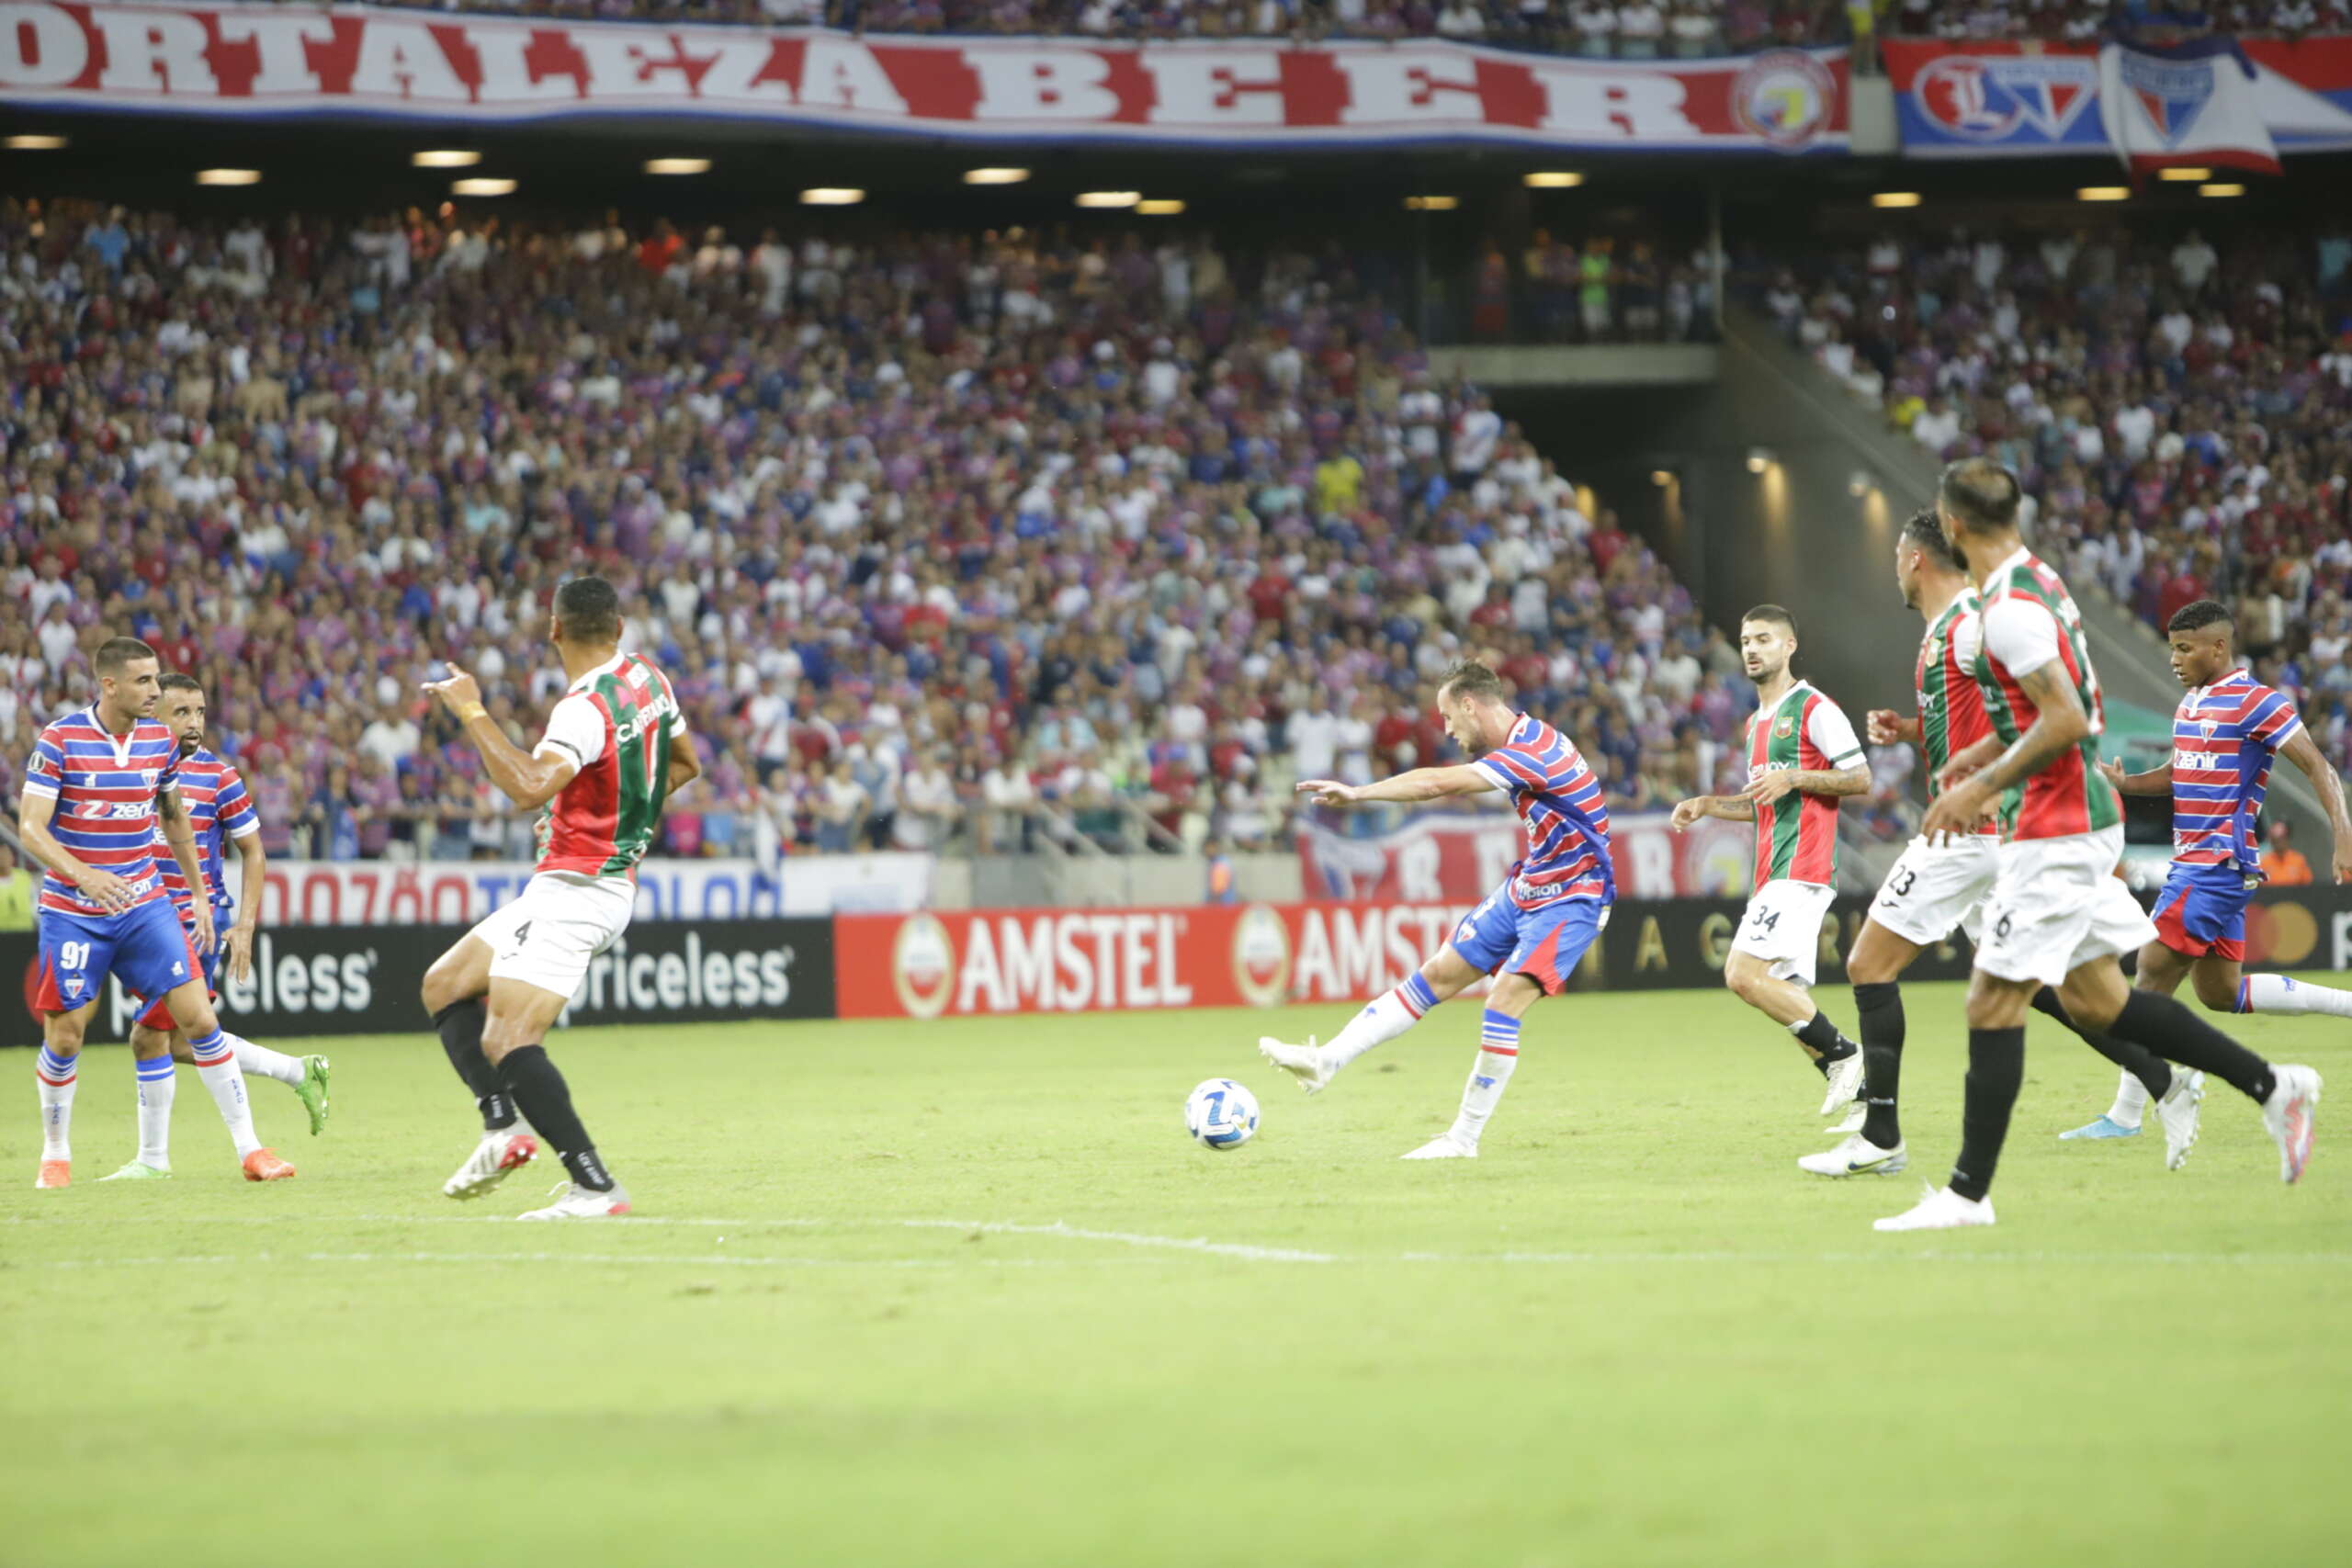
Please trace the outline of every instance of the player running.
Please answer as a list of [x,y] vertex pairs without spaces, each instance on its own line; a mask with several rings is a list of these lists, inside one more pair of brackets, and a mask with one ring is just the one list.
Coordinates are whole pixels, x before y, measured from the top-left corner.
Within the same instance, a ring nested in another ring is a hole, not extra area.
[[[2243,976],[2246,907],[2261,880],[2256,828],[2274,759],[2284,754],[2310,777],[2333,828],[2335,880],[2352,880],[2352,817],[2347,815],[2342,781],[2308,734],[2287,694],[2255,681],[2233,651],[2233,623],[2227,608],[2209,599],[2186,605],[2168,624],[2172,670],[2188,691],[2176,710],[2173,751],[2165,766],[2128,776],[2117,763],[2101,762],[2101,771],[2123,794],[2172,797],[2175,859],[2154,910],[2157,937],[2140,953],[2135,986],[2169,996],[2190,976],[2206,1008],[2223,1012],[2325,1013],[2352,1018],[2352,992],[2309,985],[2280,975]],[[2064,1139],[2113,1139],[2138,1135],[2148,1095],[2140,1080],[2126,1074],[2110,1110],[2090,1124],[2059,1134]]]
[[1540,997],[1558,994],[1606,922],[1615,894],[1603,791],[1574,744],[1553,728],[1508,705],[1500,679],[1483,663],[1464,660],[1445,672],[1437,690],[1437,708],[1448,733],[1472,762],[1412,771],[1361,786],[1327,780],[1301,780],[1295,788],[1319,805],[1427,801],[1500,790],[1510,799],[1528,834],[1528,852],[1417,973],[1364,1008],[1325,1046],[1261,1038],[1261,1054],[1314,1094],[1363,1053],[1408,1031],[1430,1009],[1488,974],[1498,976],[1485,1001],[1478,1054],[1453,1126],[1442,1136],[1401,1156],[1408,1159],[1476,1158],[1482,1132],[1516,1067],[1521,1020]]
[[[1994,886],[1999,828],[1988,819],[1939,843],[1916,836],[1883,882],[1847,961],[1856,998],[1864,1069],[1862,1120],[1838,1146],[1796,1162],[1806,1172],[1833,1178],[1900,1172],[1908,1163],[1897,1113],[1900,1063],[1905,1031],[1898,978],[1924,948],[1948,941],[1956,926],[1981,941],[1980,905]],[[1876,709],[1865,717],[1873,744],[1915,743],[1924,751],[1931,801],[1951,757],[1992,734],[1974,670],[1982,642],[1981,604],[1963,561],[1948,543],[1932,508],[1908,519],[1896,543],[1896,581],[1906,604],[1919,612],[1927,626],[1916,664],[1914,716]],[[2169,1139],[2185,1150],[2194,1137],[2201,1076],[2178,1074],[2141,1047],[2086,1036],[2091,1045],[2143,1077],[2156,1094]],[[2072,1027],[2052,989],[2042,987],[2031,1005]],[[2002,797],[2003,814],[2014,813],[2017,791]]]
[[474,1094],[484,1122],[481,1145],[443,1189],[454,1199],[479,1198],[537,1153],[534,1130],[555,1146],[570,1177],[569,1190],[555,1203],[519,1216],[529,1221],[626,1214],[630,1201],[601,1161],[541,1041],[583,980],[590,962],[623,934],[634,908],[637,866],[654,839],[665,797],[701,772],[669,680],[645,660],[619,649],[623,618],[616,591],[601,577],[566,581],[554,596],[549,636],[570,682],[532,753],[520,751],[484,707],[475,680],[461,669],[426,686],[457,718],[480,752],[490,779],[520,807],[547,808],[540,823],[541,854],[534,875],[514,901],[486,918],[436,961],[425,977],[422,996],[454,1066]]
[[2020,491],[2015,475],[1986,458],[1965,458],[1947,467],[1939,487],[1939,517],[1979,586],[1984,630],[1976,677],[1995,734],[1954,755],[1921,827],[1929,840],[1972,833],[2011,785],[2025,785],[2015,828],[2000,849],[1968,998],[1969,1057],[1961,1155],[1949,1180],[1907,1212],[1874,1222],[1880,1231],[1939,1229],[1995,1224],[1988,1191],[2022,1078],[2024,1017],[2036,988],[2050,984],[2077,1025],[2143,1045],[2159,1055],[2223,1078],[2256,1100],[2280,1151],[2283,1180],[2298,1180],[2309,1158],[2321,1078],[2307,1066],[2273,1066],[2222,1034],[2174,998],[2127,986],[2117,957],[2155,939],[2155,929],[2114,874],[2122,848],[2121,800],[2096,766],[2104,714],[2077,608],[2059,577],[2023,546],[2017,524]]
[[[160,677],[159,717],[177,740],[179,795],[192,829],[217,940],[198,951],[209,997],[218,1005],[218,976],[225,956],[232,978],[242,982],[250,976],[254,938],[267,870],[258,818],[238,770],[204,746],[208,705],[197,680],[176,671]],[[242,1073],[272,1077],[291,1087],[306,1107],[312,1136],[322,1131],[328,1113],[330,1063],[324,1055],[290,1056],[244,1040],[223,1028]],[[194,1057],[166,1005],[159,1000],[134,1023],[130,1038],[134,1058],[143,1065],[163,1058],[192,1063]],[[167,1113],[152,1127],[141,1118],[141,1147],[134,1159],[102,1180],[164,1179],[170,1176]],[[193,930],[193,891],[173,863],[157,857],[157,870],[185,929]],[[224,836],[235,844],[241,860],[242,915],[229,919],[240,904],[227,895],[221,850]]]
[[[134,995],[159,998],[187,1042],[199,1077],[216,1100],[249,1180],[291,1178],[295,1168],[258,1143],[237,1057],[206,993],[198,953],[215,945],[210,900],[191,900],[186,929],[175,917],[156,868],[154,847],[160,835],[188,886],[202,880],[192,828],[180,794],[178,742],[153,716],[160,695],[159,659],[137,638],[114,637],[101,645],[93,660],[99,693],[92,705],[48,724],[36,741],[22,790],[19,829],[26,849],[47,870],[40,895],[40,964],[33,1001],[45,1038],[36,1066],[44,1136],[37,1188],[66,1188],[71,1179],[70,1127],[81,1045],[110,972]],[[156,1033],[137,1066],[142,1147],[168,1120],[174,1078],[172,1059]]]
[[1842,1035],[1812,998],[1821,927],[1834,895],[1838,802],[1870,788],[1870,773],[1849,720],[1833,701],[1790,671],[1798,644],[1793,616],[1781,606],[1764,604],[1743,615],[1739,641],[1747,676],[1758,685],[1758,707],[1749,726],[1749,784],[1740,795],[1691,796],[1675,806],[1669,826],[1679,833],[1704,818],[1755,822],[1754,889],[1724,964],[1726,987],[1794,1035],[1827,1083],[1821,1115],[1838,1114],[1858,1097],[1864,1066],[1859,1046]]

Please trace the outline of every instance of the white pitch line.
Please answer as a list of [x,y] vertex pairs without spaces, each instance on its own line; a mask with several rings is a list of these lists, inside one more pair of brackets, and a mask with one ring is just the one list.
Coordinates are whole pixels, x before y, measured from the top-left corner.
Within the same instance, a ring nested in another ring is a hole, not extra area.
[[1080,1268],[1112,1263],[1111,1258],[841,1258],[727,1254],[676,1256],[543,1252],[416,1252],[398,1253],[367,1252],[261,1253],[256,1255],[198,1255],[40,1260],[36,1267],[62,1269],[121,1267],[260,1265],[282,1263],[372,1264],[377,1263],[454,1264],[563,1263],[628,1266],[819,1269],[949,1269],[971,1266],[989,1268]]

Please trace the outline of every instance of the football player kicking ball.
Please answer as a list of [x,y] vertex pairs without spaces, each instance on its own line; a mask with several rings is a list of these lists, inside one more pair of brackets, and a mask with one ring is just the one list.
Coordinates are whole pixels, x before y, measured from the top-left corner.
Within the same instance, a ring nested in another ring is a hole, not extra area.
[[[1862,1121],[1836,1148],[1798,1158],[1800,1169],[1829,1178],[1900,1172],[1908,1164],[1896,1109],[1905,1026],[1898,978],[1924,948],[1948,941],[1956,927],[1981,942],[1980,905],[1996,882],[1999,833],[1990,820],[1939,843],[1917,836],[1886,877],[1847,961],[1857,1003],[1864,1079]],[[1952,551],[1931,508],[1909,518],[1896,543],[1896,581],[1905,602],[1927,622],[1915,671],[1916,715],[1907,718],[1890,710],[1873,710],[1865,720],[1872,744],[1916,743],[1924,752],[1931,802],[1953,754],[1983,741],[1992,731],[1973,671],[1982,646],[1981,605],[1963,560]],[[2169,1139],[2184,1153],[2194,1138],[2201,1076],[2178,1074],[2141,1047],[2088,1036],[2088,1043],[2143,1077],[2157,1096]],[[2051,987],[2042,987],[2031,1005],[2072,1027]]]
[[[218,976],[225,957],[232,977],[242,984],[251,976],[253,942],[267,869],[258,818],[239,772],[204,745],[208,705],[199,682],[175,671],[160,677],[159,717],[177,740],[178,793],[193,833],[217,941],[198,949],[208,995],[218,1005]],[[151,1180],[169,1178],[168,1112],[172,1075],[163,1061],[193,1062],[193,1054],[165,1003],[158,1000],[134,1024],[129,1040],[141,1077],[142,1104],[162,1113],[140,1118],[141,1147],[133,1160],[102,1180]],[[242,1073],[285,1082],[303,1102],[314,1137],[322,1130],[329,1110],[330,1063],[324,1055],[291,1056],[246,1041],[223,1030]],[[157,864],[163,884],[193,942],[193,889],[178,874],[165,840]],[[241,860],[242,915],[232,922],[228,918],[239,906],[226,891],[222,851],[223,838],[235,843]]]
[[2120,799],[2095,764],[2103,720],[2100,692],[2075,604],[2059,577],[2024,547],[2017,525],[2020,491],[2015,476],[1987,458],[1964,458],[1944,470],[1938,510],[1948,537],[1967,561],[1984,605],[1977,681],[1996,734],[1955,755],[1921,827],[1929,840],[1973,833],[2010,786],[2025,786],[2012,835],[2001,845],[1968,996],[1969,1056],[1961,1154],[1948,1182],[1907,1212],[1874,1222],[1880,1231],[1941,1229],[1995,1224],[1989,1190],[2022,1078],[2025,1013],[2037,988],[2051,984],[2077,1025],[2143,1045],[2158,1055],[2223,1078],[2256,1101],[2280,1152],[2283,1180],[2298,1180],[2309,1160],[2320,1077],[2307,1066],[2269,1065],[2169,998],[2128,987],[2116,959],[2154,939],[2155,929],[2114,874],[2123,845]]
[[1734,994],[1794,1035],[1828,1085],[1820,1115],[1836,1115],[1858,1098],[1863,1076],[1863,1056],[1812,998],[1821,927],[1834,896],[1839,799],[1869,789],[1870,774],[1850,723],[1835,703],[1790,671],[1798,642],[1792,616],[1778,604],[1752,608],[1742,619],[1739,642],[1747,673],[1758,685],[1759,702],[1749,729],[1749,783],[1741,795],[1690,797],[1675,806],[1669,826],[1679,833],[1704,818],[1755,822],[1754,886],[1724,964],[1724,983]]
[[476,1151],[443,1188],[453,1199],[479,1198],[537,1154],[535,1132],[555,1146],[571,1179],[560,1201],[519,1217],[531,1221],[626,1214],[630,1200],[604,1166],[573,1108],[567,1083],[541,1043],[597,956],[623,934],[634,910],[637,866],[654,840],[666,796],[701,772],[668,679],[645,660],[619,649],[623,618],[616,592],[601,577],[568,580],[555,593],[549,635],[570,682],[532,753],[520,751],[487,711],[473,678],[461,670],[425,687],[447,707],[478,749],[490,779],[519,807],[546,807],[537,871],[516,900],[485,919],[435,962],[425,977],[422,994],[454,1067],[475,1096],[484,1129]]
[[1510,707],[1499,678],[1482,663],[1464,660],[1445,672],[1437,690],[1437,707],[1448,733],[1472,762],[1418,770],[1360,786],[1326,780],[1300,781],[1296,789],[1320,806],[1427,801],[1500,790],[1510,799],[1529,835],[1527,853],[1438,952],[1399,987],[1364,1007],[1329,1044],[1294,1044],[1261,1037],[1261,1054],[1314,1094],[1363,1053],[1408,1031],[1431,1008],[1489,973],[1498,976],[1482,1015],[1479,1051],[1454,1122],[1445,1134],[1401,1157],[1408,1159],[1476,1158],[1483,1132],[1517,1065],[1521,1019],[1540,997],[1558,994],[1605,923],[1615,895],[1603,791],[1574,745],[1552,727]]
[[[2124,794],[2172,797],[2175,858],[2154,910],[2157,935],[2140,953],[2135,987],[2169,996],[2189,976],[2206,1008],[2223,1012],[2324,1013],[2352,1018],[2352,992],[2309,985],[2278,975],[2242,975],[2247,903],[2261,880],[2256,828],[2274,758],[2284,754],[2310,777],[2331,823],[2335,880],[2352,881],[2352,817],[2347,815],[2342,781],[2306,731],[2287,694],[2255,681],[2234,653],[2233,619],[2222,604],[2199,600],[2177,612],[2167,626],[2172,670],[2188,691],[2176,711],[2173,753],[2166,766],[2127,776],[2119,764],[2101,762],[2102,773]],[[2143,1083],[2127,1073],[2109,1111],[2090,1124],[2059,1134],[2064,1139],[2114,1139],[2137,1135],[2148,1097]]]

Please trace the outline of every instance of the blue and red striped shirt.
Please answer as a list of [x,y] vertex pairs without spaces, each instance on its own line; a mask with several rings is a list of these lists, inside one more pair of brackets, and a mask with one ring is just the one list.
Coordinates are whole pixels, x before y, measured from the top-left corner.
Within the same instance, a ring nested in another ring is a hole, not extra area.
[[2176,864],[2234,865],[2252,872],[2258,868],[2257,821],[2276,751],[2302,729],[2301,720],[2287,694],[2255,681],[2242,667],[2207,686],[2188,691],[2176,711],[2171,773],[2174,806],[2173,835]]
[[1522,909],[1538,908],[1571,896],[1613,899],[1615,890],[1609,845],[1608,814],[1601,786],[1573,743],[1547,724],[1521,713],[1504,743],[1472,763],[1487,774],[1510,798],[1527,830],[1529,852],[1514,868],[1508,884],[1514,905]]
[[[40,733],[28,765],[23,793],[57,801],[50,829],[60,844],[85,864],[119,877],[132,887],[134,908],[166,897],[153,851],[160,836],[159,793],[177,784],[177,743],[168,728],[153,718],[138,718],[127,734],[119,737],[104,729],[93,709],[85,708],[55,720]],[[98,918],[110,913],[51,870],[42,879],[40,908]]]
[[[238,770],[203,746],[178,762],[178,797],[192,827],[200,870],[212,905],[222,908],[234,903],[225,886],[223,851],[225,840],[259,832],[261,823]],[[190,892],[159,826],[153,852],[162,883],[185,919],[192,901]]]

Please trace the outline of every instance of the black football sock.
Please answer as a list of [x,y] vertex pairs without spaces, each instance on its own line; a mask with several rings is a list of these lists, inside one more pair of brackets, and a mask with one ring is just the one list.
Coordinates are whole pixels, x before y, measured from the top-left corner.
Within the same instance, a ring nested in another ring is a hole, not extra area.
[[1823,1011],[1816,1010],[1815,1014],[1803,1024],[1790,1026],[1790,1031],[1814,1055],[1814,1064],[1826,1078],[1832,1065],[1853,1055],[1860,1048],[1841,1034]]
[[1897,1108],[1901,1057],[1905,1033],[1905,1018],[1898,983],[1859,983],[1853,987],[1858,1008],[1858,1025],[1864,1059],[1864,1094],[1866,1111],[1861,1135],[1880,1148],[1892,1148],[1902,1140]]
[[433,1017],[452,1066],[476,1097],[485,1131],[502,1130],[514,1124],[516,1114],[513,1100],[501,1086],[496,1069],[489,1063],[480,1045],[487,1016],[484,1000],[474,997],[452,1004]]
[[2134,1042],[2164,1058],[2222,1078],[2260,1104],[2267,1102],[2276,1085],[2270,1063],[2231,1039],[2176,998],[2134,988],[2109,1030],[2116,1037]]
[[1990,1187],[2021,1085],[2025,1031],[2018,1027],[2006,1029],[1972,1029],[1969,1032],[1969,1066],[1965,1080],[1962,1147],[1948,1185],[1962,1198],[1982,1201]]
[[2144,1045],[2086,1031],[2071,1019],[2053,987],[2043,986],[2037,990],[2030,1006],[2063,1024],[2092,1048],[2142,1082],[2152,1100],[2161,1100],[2171,1089],[2172,1074],[2169,1064]]
[[557,1149],[566,1168],[577,1185],[597,1191],[611,1191],[616,1184],[604,1168],[573,1108],[566,1082],[541,1045],[527,1045],[509,1052],[497,1066],[501,1081],[532,1127]]

